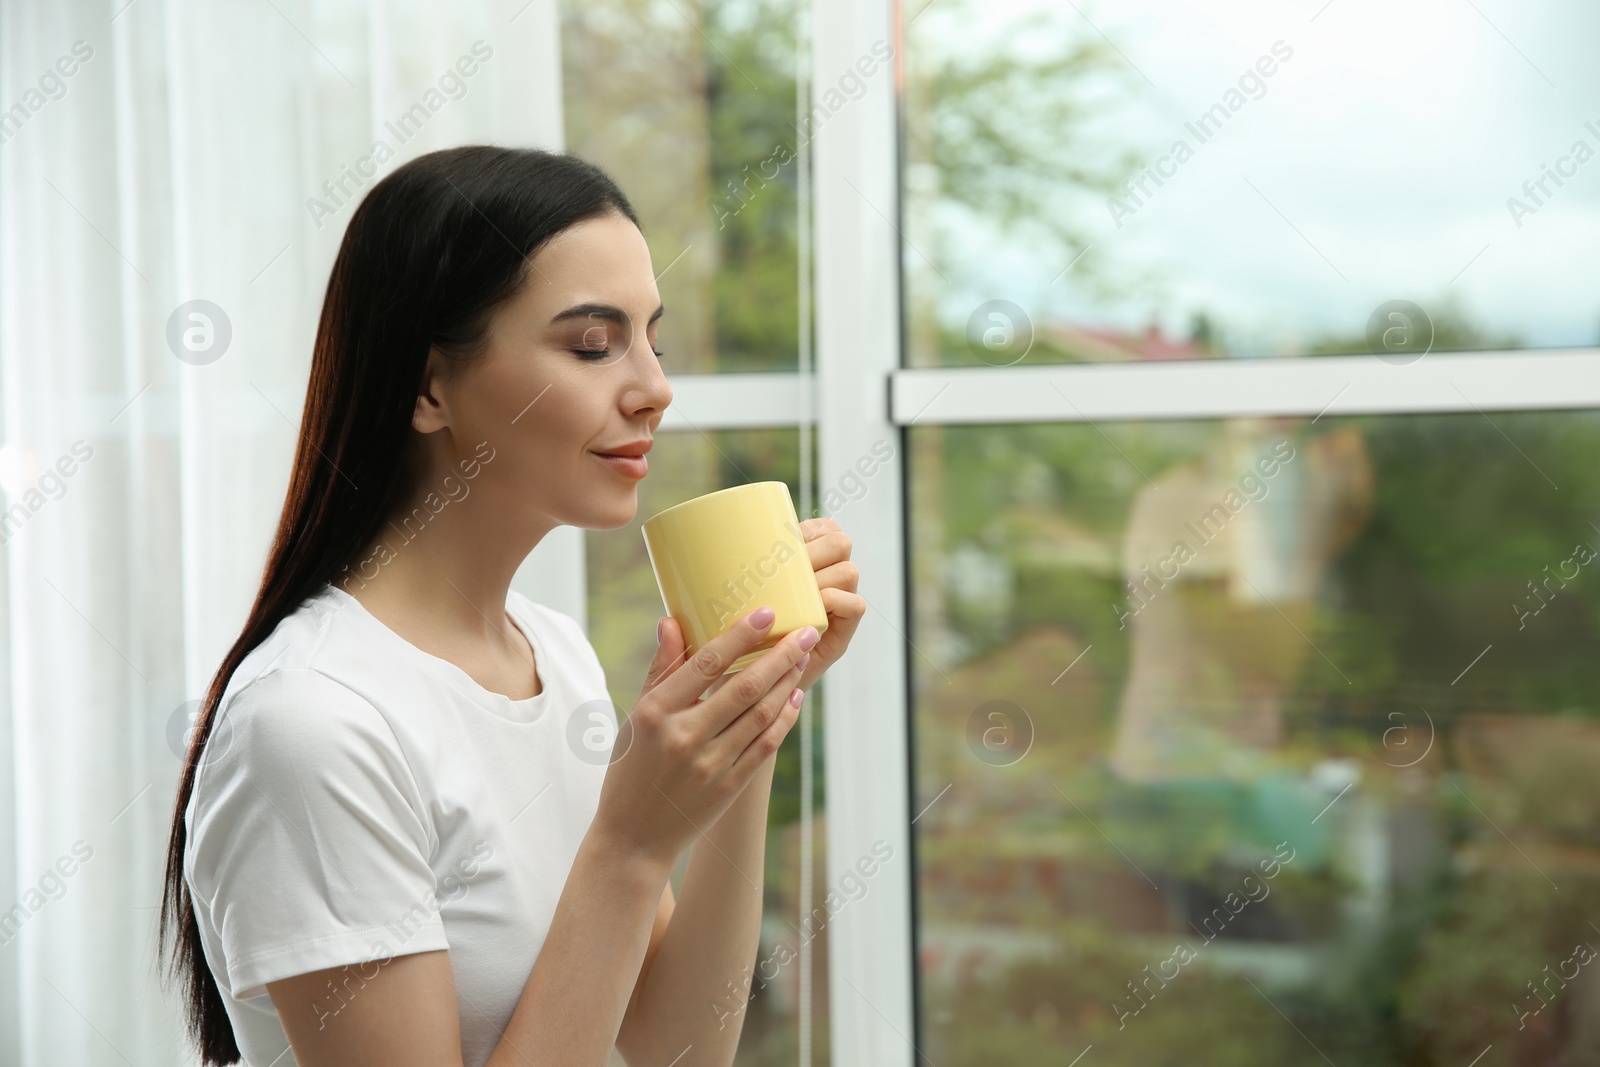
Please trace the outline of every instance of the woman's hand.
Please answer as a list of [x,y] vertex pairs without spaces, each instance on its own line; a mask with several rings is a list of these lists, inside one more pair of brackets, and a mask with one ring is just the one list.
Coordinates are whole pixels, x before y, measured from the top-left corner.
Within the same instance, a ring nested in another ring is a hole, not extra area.
[[856,593],[859,577],[858,568],[850,559],[852,541],[833,518],[821,517],[804,520],[800,525],[830,623],[815,648],[798,684],[800,688],[807,691],[846,650],[867,608],[866,600]]
[[[808,626],[789,634],[744,669],[725,679],[725,668],[764,639],[773,622],[771,609],[763,606],[743,616],[685,660],[686,645],[676,621],[667,617],[660,626],[658,651],[651,664],[638,701],[616,734],[593,825],[624,850],[670,865],[695,836],[717,821],[763,764],[774,754],[798,716],[801,677],[817,629]],[[715,691],[700,699],[715,682]]]

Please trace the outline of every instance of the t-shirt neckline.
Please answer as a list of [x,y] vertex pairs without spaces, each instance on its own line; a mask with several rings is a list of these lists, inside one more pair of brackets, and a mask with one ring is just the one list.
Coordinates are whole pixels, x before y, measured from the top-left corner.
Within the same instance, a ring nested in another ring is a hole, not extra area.
[[325,587],[340,604],[350,609],[370,628],[386,636],[385,640],[400,649],[403,654],[444,677],[446,681],[474,703],[487,708],[503,718],[524,723],[535,721],[543,714],[551,687],[551,677],[547,665],[550,661],[545,647],[537,635],[537,627],[523,617],[513,602],[514,596],[508,595],[506,609],[512,622],[528,641],[533,651],[541,685],[540,692],[528,698],[518,699],[487,689],[456,664],[426,651],[413,644],[376,617],[354,596],[331,581]]

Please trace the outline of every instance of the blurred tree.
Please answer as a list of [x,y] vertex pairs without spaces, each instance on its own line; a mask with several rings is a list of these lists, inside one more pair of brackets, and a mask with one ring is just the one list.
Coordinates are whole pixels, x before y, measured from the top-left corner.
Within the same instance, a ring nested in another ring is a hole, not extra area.
[[[1068,263],[1091,243],[1085,207],[1102,212],[1104,199],[1136,165],[1139,157],[1129,146],[1095,130],[1104,95],[1129,88],[1131,70],[1108,43],[1056,12],[1037,10],[1006,16],[978,0],[940,0],[922,27],[913,22],[908,34],[905,149],[907,170],[925,174],[935,206],[951,205]],[[1073,268],[1081,282],[1105,271],[1105,260],[1094,260]],[[961,266],[932,252],[934,260],[957,274]]]

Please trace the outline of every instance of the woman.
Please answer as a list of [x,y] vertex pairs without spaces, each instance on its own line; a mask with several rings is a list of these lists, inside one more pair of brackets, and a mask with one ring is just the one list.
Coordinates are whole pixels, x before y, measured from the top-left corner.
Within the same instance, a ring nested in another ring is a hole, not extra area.
[[[161,915],[203,1063],[277,1064],[290,1046],[299,1065],[604,1065],[614,1044],[630,1064],[730,1064],[743,1018],[712,1009],[757,955],[766,810],[775,752],[795,720],[801,695],[845,650],[864,611],[848,537],[828,518],[801,524],[831,624],[791,634],[723,686],[722,668],[762,640],[771,612],[753,610],[691,658],[676,621],[665,618],[639,700],[618,730],[598,659],[574,619],[509,590],[512,573],[553,527],[619,528],[635,515],[642,456],[672,397],[654,349],[662,310],[646,245],[626,197],[594,166],[544,151],[469,146],[422,155],[378,182],[352,216],[326,290],[291,485],[252,613],[209,688],[176,802]],[[667,878],[683,848],[699,841],[677,902]]]

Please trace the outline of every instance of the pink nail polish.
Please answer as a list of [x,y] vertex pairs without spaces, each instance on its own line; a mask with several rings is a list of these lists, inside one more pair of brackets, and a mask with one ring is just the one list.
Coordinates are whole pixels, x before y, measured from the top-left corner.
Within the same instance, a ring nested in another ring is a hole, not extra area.
[[794,707],[798,708],[802,703],[804,696],[804,691],[799,688],[795,688],[791,695],[789,703]]

